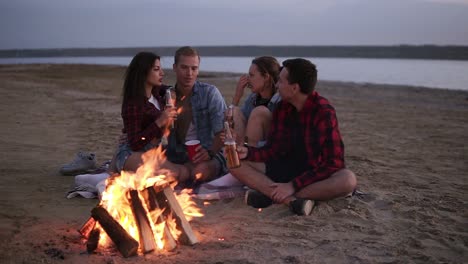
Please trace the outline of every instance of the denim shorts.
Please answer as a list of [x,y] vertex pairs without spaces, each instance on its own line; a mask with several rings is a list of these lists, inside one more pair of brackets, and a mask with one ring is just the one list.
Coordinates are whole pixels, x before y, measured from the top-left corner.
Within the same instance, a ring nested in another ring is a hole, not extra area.
[[228,173],[229,171],[227,167],[227,162],[225,157],[222,152],[218,152],[213,156],[213,160],[217,161],[219,167],[217,167],[218,172],[217,173],[217,177],[223,176],[224,175]]
[[[119,145],[115,156],[115,162],[118,173],[120,173],[123,169],[126,161],[131,154],[135,152],[136,151],[133,151],[128,143],[124,143],[124,144]],[[148,143],[140,152],[144,152],[148,151],[148,150],[158,146],[151,143]]]

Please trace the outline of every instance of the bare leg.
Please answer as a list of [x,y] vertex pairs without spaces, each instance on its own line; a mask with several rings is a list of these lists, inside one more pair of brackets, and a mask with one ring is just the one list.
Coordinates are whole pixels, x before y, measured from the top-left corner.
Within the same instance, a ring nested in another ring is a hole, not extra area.
[[135,172],[143,163],[142,157],[143,153],[141,152],[133,152],[126,160],[123,167],[123,170],[128,171]]
[[341,169],[333,174],[328,178],[305,187],[293,195],[296,197],[301,198],[315,200],[328,200],[346,195],[353,191],[356,188],[357,182],[355,174],[351,171],[347,169]]
[[245,139],[246,120],[242,112],[239,107],[234,107],[233,110],[234,126],[234,130],[236,134],[236,143],[239,144],[243,144]]
[[195,164],[191,164],[191,174],[197,182],[198,181],[205,182],[205,181],[209,181],[215,179],[217,175],[218,177],[218,173],[220,170],[220,164],[214,159],[211,160]]
[[272,113],[267,107],[263,106],[258,106],[253,109],[248,120],[246,128],[245,133],[248,139],[247,143],[251,146],[257,147],[258,142],[266,139],[270,128],[272,117]]
[[237,178],[240,181],[249,187],[258,191],[264,194],[269,197],[271,197],[272,191],[270,185],[274,182],[264,174],[265,170],[265,165],[262,163],[257,163],[246,161],[242,161],[240,167],[230,170],[231,174]]
[[[183,182],[189,179],[190,177],[189,169],[183,165],[175,164],[167,160],[159,166],[161,167],[155,168],[156,170],[163,169],[169,170],[171,174],[169,176],[180,182]],[[143,153],[141,152],[134,152],[129,156],[125,162],[123,170],[135,172],[143,163],[142,157]]]
[[[297,192],[292,196],[283,201],[283,203],[287,204],[291,201],[297,198],[301,198],[313,200],[328,200],[347,195],[355,189],[357,182],[356,177],[353,172],[347,169],[343,169],[338,171],[326,179],[307,186]],[[246,185],[262,193],[271,198],[272,190],[270,186],[273,181],[264,174],[264,166],[262,171],[253,166],[260,163],[242,162],[241,167],[231,170],[231,174],[234,176]]]

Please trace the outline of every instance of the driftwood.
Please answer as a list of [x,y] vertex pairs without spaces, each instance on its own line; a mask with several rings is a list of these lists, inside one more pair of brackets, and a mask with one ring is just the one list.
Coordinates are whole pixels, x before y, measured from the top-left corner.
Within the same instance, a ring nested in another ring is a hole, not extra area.
[[94,228],[89,234],[89,237],[87,241],[87,252],[90,253],[94,252],[97,248],[99,243],[100,235],[100,231],[98,228]]
[[82,225],[78,231],[81,235],[83,237],[87,239],[89,238],[91,231],[95,228],[96,222],[96,221],[93,217],[89,217],[87,221]]
[[98,207],[93,208],[91,212],[92,217],[98,222],[117,247],[119,251],[124,257],[128,257],[133,256],[137,254],[139,244],[136,240],[132,238],[122,226],[101,206],[96,206]]
[[140,241],[140,246],[143,252],[145,253],[153,251],[156,249],[156,243],[152,229],[149,220],[147,216],[146,211],[143,207],[137,190],[131,190],[127,193],[129,193],[130,199],[129,199],[133,214],[138,228]]
[[166,219],[172,215],[176,222],[177,229],[182,232],[178,239],[181,244],[192,245],[199,243],[190,225],[186,219],[182,209],[176,198],[172,188],[169,185],[161,187],[162,186],[155,186],[156,200],[160,208],[164,208],[163,214]]
[[[161,212],[155,221],[156,224],[161,224],[159,223],[165,222],[166,223],[164,227],[163,235],[164,247],[165,250],[170,251],[174,250],[177,246],[177,244],[170,230],[166,221],[167,220],[163,214]],[[150,212],[160,209],[161,211],[165,209],[164,208],[159,206],[159,205],[156,199],[157,195],[156,190],[152,187],[148,187],[142,192],[147,204],[147,208],[148,208]]]

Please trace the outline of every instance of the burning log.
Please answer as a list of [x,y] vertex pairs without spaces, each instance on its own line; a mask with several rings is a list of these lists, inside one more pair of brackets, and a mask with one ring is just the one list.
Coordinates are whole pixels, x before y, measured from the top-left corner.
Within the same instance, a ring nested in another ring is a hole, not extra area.
[[156,200],[160,208],[164,208],[163,214],[166,219],[172,214],[172,217],[176,220],[177,229],[183,233],[179,237],[179,242],[183,244],[189,245],[193,245],[199,242],[198,241],[190,225],[186,219],[183,211],[175,196],[172,188],[168,185],[166,186],[155,186]]
[[98,228],[94,228],[89,234],[89,237],[87,243],[87,252],[90,253],[94,252],[97,248],[99,243],[100,235],[100,231]]
[[[167,251],[171,251],[175,249],[177,245],[177,244],[167,224],[165,216],[161,213],[157,218],[156,220],[156,224],[161,224],[163,221],[165,224],[163,232],[164,247]],[[157,194],[154,188],[152,187],[147,187],[143,192],[143,196],[144,196],[147,203],[147,207],[150,212],[160,209],[163,212],[164,208],[159,206],[158,202],[157,201]]]
[[93,217],[89,217],[89,218],[81,227],[78,231],[82,236],[83,237],[87,239],[89,238],[91,231],[95,228],[96,222],[96,221]]
[[150,252],[156,249],[156,244],[150,223],[146,214],[146,210],[144,209],[142,204],[137,190],[130,190],[129,193],[130,199],[130,203],[137,226],[139,231],[140,243],[141,248],[144,253]]
[[98,207],[93,208],[91,212],[92,217],[98,222],[118,248],[119,252],[125,257],[129,257],[137,254],[139,244],[136,240],[131,237],[127,232],[107,211],[107,210],[100,206],[96,206]]

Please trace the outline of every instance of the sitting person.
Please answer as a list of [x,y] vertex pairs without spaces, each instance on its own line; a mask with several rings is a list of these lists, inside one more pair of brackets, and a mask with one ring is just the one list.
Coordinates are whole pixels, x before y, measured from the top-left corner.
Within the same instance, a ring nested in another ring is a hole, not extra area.
[[[96,196],[97,189],[96,188],[97,183],[104,181],[112,174],[119,174],[122,170],[129,171],[135,171],[142,163],[142,154],[152,148],[159,146],[164,131],[177,115],[175,108],[165,108],[165,93],[168,88],[162,84],[164,73],[160,63],[160,57],[150,52],[139,52],[132,60],[127,68],[123,88],[123,98],[121,112],[124,127],[118,148],[110,164],[107,172],[88,174],[82,174],[75,177],[75,187],[69,192],[67,197],[71,198],[79,194],[85,197],[91,198]],[[174,171],[175,177],[182,172]],[[165,167],[173,169],[170,164]]]
[[[273,111],[280,98],[276,91],[276,84],[280,70],[280,66],[278,62],[275,58],[268,56],[254,58],[250,66],[248,75],[241,76],[237,85],[235,94],[232,101],[234,108],[233,114],[234,120],[234,130],[237,136],[238,143],[244,143],[244,139],[251,146],[256,146],[264,144],[269,131]],[[242,108],[237,107],[244,94],[245,87],[251,88],[252,92],[246,99],[243,104]]]
[[[236,91],[231,104],[233,119],[233,126],[236,137],[237,144],[243,144],[244,140],[251,146],[255,147],[264,145],[269,131],[273,111],[280,99],[279,95],[276,91],[276,84],[280,70],[280,65],[274,57],[268,56],[263,56],[253,59],[249,69],[248,75],[242,75],[237,84]],[[244,194],[243,184],[229,173],[228,173],[219,178],[201,185],[196,191],[195,197],[201,199],[217,199],[232,198]],[[252,91],[243,104],[241,108],[237,107],[244,94],[244,91],[248,86]],[[224,133],[222,133],[220,138],[224,139]]]
[[[191,47],[186,46],[178,49],[175,54],[173,68],[176,75],[176,83],[175,87],[176,97],[176,107],[179,113],[169,136],[167,149],[166,153],[169,160],[176,165],[179,170],[184,172],[180,174],[178,179],[180,183],[193,181],[200,182],[212,180],[227,172],[225,159],[220,151],[223,145],[219,137],[223,129],[224,113],[226,109],[226,104],[219,90],[214,86],[197,80],[199,72],[200,57],[198,51]],[[201,145],[196,149],[196,153],[192,160],[189,160],[184,143],[190,140],[199,140]]]
[[317,71],[315,65],[304,59],[292,59],[284,61],[277,86],[282,100],[273,114],[271,127],[266,145],[260,148],[249,146],[238,146],[237,148],[241,162],[241,167],[229,170],[236,178],[253,190],[246,191],[245,200],[248,205],[257,208],[269,207],[272,203],[280,203],[287,204],[293,212],[299,215],[310,215],[315,200],[326,200],[345,195],[353,191],[356,185],[356,178],[353,172],[345,168],[344,159],[344,147],[339,130],[335,110],[326,99],[319,95],[315,90],[317,79]]
[[110,168],[115,168],[119,174],[122,170],[131,171],[135,171],[142,163],[142,154],[149,149],[159,146],[164,131],[177,115],[175,108],[165,107],[165,97],[167,86],[162,85],[164,73],[160,63],[160,57],[150,52],[139,52],[132,60],[127,69],[123,89],[122,116],[124,128],[123,133],[127,137],[119,146]]

